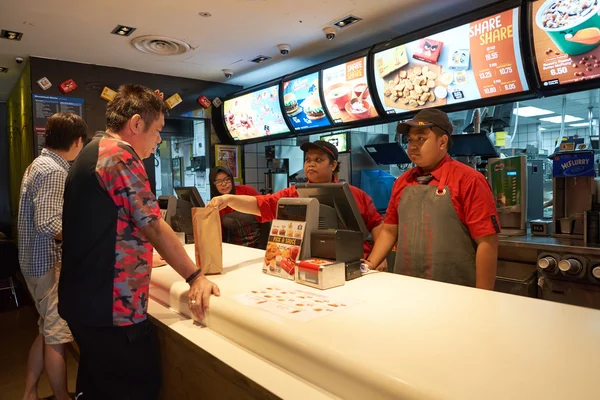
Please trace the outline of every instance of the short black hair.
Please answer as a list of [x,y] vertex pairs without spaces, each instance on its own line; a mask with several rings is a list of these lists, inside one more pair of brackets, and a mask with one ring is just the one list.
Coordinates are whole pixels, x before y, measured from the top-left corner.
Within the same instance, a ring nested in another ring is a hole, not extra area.
[[149,88],[139,85],[122,85],[119,89],[114,99],[108,103],[106,111],[106,129],[114,132],[118,132],[122,130],[130,119],[135,115],[139,113],[147,128],[162,115],[167,114],[167,108],[163,101]]
[[87,136],[87,125],[83,118],[73,113],[60,112],[51,116],[46,123],[45,134],[45,147],[55,150],[65,151],[69,151],[74,143],[80,138],[84,141]]
[[436,126],[434,126],[430,128],[435,134],[438,137],[445,135],[448,137],[448,146],[447,144],[448,150],[452,147],[453,142],[452,139],[452,135],[440,128]]

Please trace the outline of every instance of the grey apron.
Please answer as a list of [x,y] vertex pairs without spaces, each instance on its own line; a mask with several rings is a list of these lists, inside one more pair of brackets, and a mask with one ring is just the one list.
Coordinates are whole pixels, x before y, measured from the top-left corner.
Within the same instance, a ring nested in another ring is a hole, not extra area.
[[447,171],[437,186],[424,184],[406,187],[403,191],[398,208],[398,246],[394,268],[395,273],[450,283],[474,287],[476,282],[476,244],[471,237],[468,230],[459,218],[452,203],[450,190],[445,184],[447,177]]

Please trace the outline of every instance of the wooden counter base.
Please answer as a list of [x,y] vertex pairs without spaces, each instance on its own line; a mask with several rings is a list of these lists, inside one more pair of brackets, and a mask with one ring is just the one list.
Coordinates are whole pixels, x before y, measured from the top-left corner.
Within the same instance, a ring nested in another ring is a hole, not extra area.
[[273,400],[279,398],[261,386],[257,384],[190,341],[155,318],[149,316],[150,321],[155,329],[159,342],[161,361],[162,390],[160,398],[164,400],[205,399],[266,399]]

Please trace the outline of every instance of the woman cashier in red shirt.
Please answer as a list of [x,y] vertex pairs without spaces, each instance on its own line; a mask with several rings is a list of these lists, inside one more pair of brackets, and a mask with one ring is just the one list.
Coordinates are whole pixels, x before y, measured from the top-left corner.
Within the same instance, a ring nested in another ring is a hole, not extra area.
[[[221,209],[229,207],[241,212],[261,216],[257,218],[262,222],[272,221],[276,217],[277,203],[280,198],[298,198],[297,189],[293,186],[272,194],[253,197],[249,196],[225,195],[213,198],[207,206]],[[332,183],[337,181],[335,176],[339,170],[338,151],[336,147],[328,142],[319,140],[312,143],[303,143],[301,149],[305,152],[304,171],[310,183]],[[349,186],[367,228],[372,234],[375,242],[382,227],[383,218],[376,210],[370,197],[362,190],[350,185]],[[364,254],[369,254],[372,248],[369,242],[364,243]]]
[[395,182],[382,231],[371,253],[365,261],[373,269],[385,258],[396,242],[397,250],[394,268],[395,273],[485,289],[493,290],[496,272],[499,225],[495,203],[489,186],[484,176],[474,169],[452,159],[448,153],[453,128],[446,114],[436,109],[420,111],[414,119],[398,125],[397,133],[408,135],[408,154],[415,167],[407,171]]

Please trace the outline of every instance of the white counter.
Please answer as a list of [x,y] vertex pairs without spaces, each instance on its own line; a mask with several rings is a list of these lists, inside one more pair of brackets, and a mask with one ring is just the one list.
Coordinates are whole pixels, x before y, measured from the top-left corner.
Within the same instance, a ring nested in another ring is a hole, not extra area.
[[[221,287],[221,297],[212,299],[206,330],[188,321],[180,321],[173,327],[208,351],[219,346],[201,339],[198,335],[211,335],[246,355],[248,377],[283,398],[316,398],[335,395],[347,399],[421,399],[426,398],[459,399],[600,399],[600,384],[595,383],[600,371],[600,311],[385,273],[374,273],[350,282],[342,287],[325,291],[327,295],[358,300],[359,304],[334,314],[304,323],[240,304],[231,296],[267,285],[289,286],[311,291],[312,289],[261,273],[261,251],[224,244],[225,274],[211,278]],[[151,296],[188,316],[186,283],[169,266],[153,270]],[[278,379],[263,374],[265,370],[252,374],[254,363],[277,373],[288,382],[278,387]],[[236,369],[237,356],[226,360],[213,354]],[[155,317],[155,307],[151,304],[150,313]],[[193,256],[193,245],[187,249]],[[296,389],[285,390],[288,384]]]

